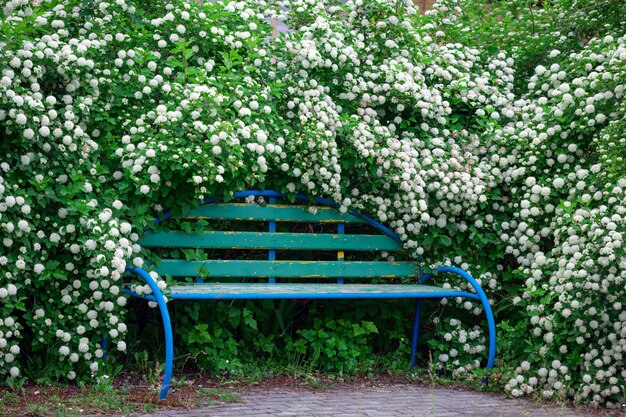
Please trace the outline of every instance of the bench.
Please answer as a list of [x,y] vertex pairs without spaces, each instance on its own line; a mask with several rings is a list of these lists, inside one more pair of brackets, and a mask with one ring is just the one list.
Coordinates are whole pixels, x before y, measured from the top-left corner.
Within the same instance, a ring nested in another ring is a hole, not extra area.
[[[131,295],[157,303],[162,317],[165,335],[165,371],[159,398],[166,399],[173,370],[174,345],[170,317],[164,295],[146,269],[179,281],[168,283],[166,294],[169,300],[335,299],[380,299],[403,298],[416,300],[412,337],[410,367],[415,365],[422,300],[450,297],[464,297],[481,302],[486,313],[489,335],[487,368],[493,368],[496,350],[496,339],[494,319],[488,300],[477,281],[461,268],[442,266],[425,273],[417,262],[380,260],[374,253],[386,252],[393,254],[402,251],[403,247],[398,236],[386,227],[369,217],[353,212],[342,213],[334,202],[301,194],[292,195],[289,199],[302,204],[289,204],[288,197],[278,192],[254,190],[236,193],[233,202],[223,203],[210,198],[177,218],[188,222],[209,221],[233,230],[173,230],[149,231],[138,242],[144,247],[165,253],[188,250],[236,251],[238,255],[227,259],[160,259],[144,268],[127,266],[127,271],[143,279],[153,292],[149,295],[140,295],[127,286],[125,291]],[[476,292],[464,292],[425,284],[430,278],[443,273],[452,273],[467,281]],[[153,221],[158,226],[174,216],[169,212]],[[241,200],[262,198],[264,204],[250,204]],[[322,255],[323,260],[310,260],[312,254]],[[346,260],[346,251],[350,254],[359,260]],[[402,278],[411,280],[409,284],[398,283]],[[361,234],[365,228],[375,233]],[[395,283],[379,283],[390,278]],[[307,260],[296,259],[305,253]],[[255,259],[238,259],[242,256]]]

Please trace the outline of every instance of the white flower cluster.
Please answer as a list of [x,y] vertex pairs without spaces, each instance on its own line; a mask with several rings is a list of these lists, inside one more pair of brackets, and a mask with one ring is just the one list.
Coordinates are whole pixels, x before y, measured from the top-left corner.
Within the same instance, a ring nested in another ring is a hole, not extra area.
[[[29,2],[12,1],[4,8],[5,22],[19,24],[30,17],[44,35],[15,43],[0,43],[0,55],[5,63],[0,74],[0,117],[4,137],[0,147],[0,227],[2,238],[0,252],[0,372],[8,381],[21,375],[19,364],[21,328],[27,326],[35,336],[29,349],[35,355],[42,352],[46,358],[55,351],[58,356],[50,365],[51,375],[73,379],[78,375],[97,373],[103,353],[99,338],[106,337],[120,350],[124,350],[126,328],[123,311],[118,310],[126,301],[121,292],[121,278],[128,260],[139,250],[131,225],[117,218],[124,204],[100,188],[107,181],[105,169],[97,163],[100,131],[94,127],[90,111],[101,97],[100,87],[107,82],[91,73],[103,63],[95,59],[112,39],[111,35],[88,35],[94,23],[85,23],[78,37],[72,37],[63,23],[82,18],[78,9],[66,9],[63,3],[36,16]],[[133,12],[122,0],[115,3],[118,11]],[[102,2],[99,9],[110,19],[106,12],[109,3]],[[102,72],[111,75],[111,69]]]
[[623,101],[626,94],[626,38],[608,37],[591,41],[582,52],[571,55],[568,60],[548,67],[539,66],[530,81],[528,97],[515,103],[521,120],[507,125],[494,136],[493,149],[505,149],[508,162],[500,177],[510,194],[507,211],[513,213],[509,220],[500,224],[505,250],[516,258],[526,282],[522,296],[514,301],[527,309],[528,328],[538,356],[523,361],[506,387],[515,397],[538,390],[543,397],[568,396],[611,406],[622,400],[626,369],[623,352],[626,348],[626,311],[623,306],[626,295],[626,257],[622,235],[626,232],[626,180],[620,158],[613,148],[623,143],[624,123]]
[[[484,108],[492,108],[487,117],[494,119],[512,115],[511,96],[512,79],[511,60],[502,55],[487,64],[479,61],[478,51],[455,45],[439,45],[428,37],[422,37],[412,23],[417,10],[407,1],[400,17],[388,1],[348,2],[348,22],[342,19],[343,8],[321,8],[319,4],[292,0],[290,7],[298,17],[305,9],[317,17],[308,24],[298,28],[298,36],[286,39],[286,45],[292,54],[286,78],[293,83],[287,117],[316,123],[321,136],[332,137],[338,128],[351,134],[337,142],[341,158],[319,173],[332,186],[340,181],[330,173],[341,173],[341,160],[347,161],[363,175],[361,186],[349,187],[341,203],[375,214],[394,228],[416,256],[424,253],[423,243],[417,238],[424,227],[446,228],[453,223],[463,233],[470,226],[467,221],[487,199],[486,191],[495,173],[480,169],[480,143],[476,135],[456,126],[449,127],[448,118],[455,110],[453,106],[460,102],[475,110],[477,115],[485,115]],[[393,41],[385,40],[385,29],[395,27],[399,32]],[[341,121],[336,112],[348,113],[349,119]],[[316,165],[310,166],[308,179],[315,175]],[[312,149],[319,139],[307,138]],[[372,33],[363,32],[363,26],[372,26]],[[333,102],[338,104],[337,110],[327,111]]]
[[475,326],[472,328],[466,328],[462,320],[451,318],[440,324],[437,319],[437,325],[442,328],[443,339],[447,344],[452,341],[457,341],[464,354],[474,358],[468,363],[463,356],[463,359],[459,360],[460,351],[453,347],[443,351],[436,356],[436,366],[438,369],[451,368],[455,374],[462,375],[472,370],[480,367],[480,358],[486,350],[486,339],[480,326]]

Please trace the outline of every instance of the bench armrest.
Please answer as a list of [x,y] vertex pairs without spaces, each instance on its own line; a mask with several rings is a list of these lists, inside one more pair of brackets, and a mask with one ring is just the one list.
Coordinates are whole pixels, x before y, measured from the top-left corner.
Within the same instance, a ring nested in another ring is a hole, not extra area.
[[458,275],[466,280],[474,289],[482,302],[487,318],[489,333],[489,353],[488,368],[492,368],[493,366],[496,350],[496,331],[495,322],[489,301],[480,284],[467,272],[459,267],[449,266],[442,266],[432,269],[436,273],[431,272],[421,275],[417,283],[423,284],[436,275],[443,273],[452,273]]

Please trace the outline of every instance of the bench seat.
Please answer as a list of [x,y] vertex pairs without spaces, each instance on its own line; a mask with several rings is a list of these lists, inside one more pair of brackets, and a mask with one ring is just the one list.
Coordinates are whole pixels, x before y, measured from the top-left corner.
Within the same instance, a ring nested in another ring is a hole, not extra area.
[[479,300],[479,296],[473,293],[457,291],[434,286],[414,284],[344,284],[339,286],[335,283],[331,284],[273,283],[196,283],[187,285],[169,285],[169,299],[213,299],[217,300],[248,299],[334,299],[357,298],[363,299],[386,298],[425,298],[464,297]]

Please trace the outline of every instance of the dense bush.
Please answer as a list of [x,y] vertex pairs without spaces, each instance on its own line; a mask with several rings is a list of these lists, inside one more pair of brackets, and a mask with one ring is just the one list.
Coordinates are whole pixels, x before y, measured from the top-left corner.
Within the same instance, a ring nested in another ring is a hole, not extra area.
[[[244,1],[199,5],[177,1],[46,1],[32,8],[29,1],[15,0],[6,3],[0,33],[0,121],[4,133],[0,148],[0,267],[0,373],[7,384],[18,384],[23,378],[87,380],[99,371],[103,334],[119,352],[127,349],[126,299],[121,293],[121,278],[127,261],[142,266],[144,253],[136,242],[151,215],[209,195],[231,196],[235,190],[267,186],[288,192],[301,191],[330,198],[349,208],[372,214],[402,236],[409,257],[422,256],[432,266],[442,261],[466,267],[478,278],[493,301],[501,327],[501,367],[511,376],[503,379],[504,388],[515,396],[537,392],[548,398],[559,396],[612,405],[624,400],[626,338],[624,224],[626,216],[625,139],[626,42],[623,22],[615,17],[597,30],[573,10],[581,2],[561,1],[541,12],[528,2],[501,3],[440,1],[435,11],[422,18],[411,3],[386,0],[319,3],[301,0],[282,2]],[[359,362],[370,362],[377,329],[394,335],[381,349],[405,349],[405,322],[385,328],[362,312],[331,322],[322,310],[284,342],[285,353],[302,355],[316,367],[338,371],[355,371]],[[238,305],[221,327],[201,322],[181,338],[201,368],[237,374],[246,355],[239,342],[257,334],[254,350],[272,354],[275,332],[257,326],[268,319],[267,309]],[[460,375],[477,368],[486,346],[479,306],[459,300],[444,300],[446,315],[432,319],[430,346],[438,369]],[[295,31],[271,40],[269,17],[286,18]],[[490,23],[479,30],[472,29],[477,11]],[[188,306],[184,314],[198,317],[197,307]],[[474,314],[475,321],[454,318]]]
[[[616,137],[615,132],[623,132],[623,121],[608,122],[622,116],[626,70],[625,38],[607,37],[592,41],[584,50],[546,68],[539,66],[530,81],[528,97],[519,103],[516,112],[529,115],[519,127],[512,124],[498,132],[493,142],[494,148],[501,147],[515,160],[503,173],[502,181],[510,191],[512,216],[509,225],[500,236],[507,245],[506,251],[516,257],[525,280],[521,297],[514,300],[517,307],[527,310],[529,320],[517,329],[528,344],[526,361],[516,370],[517,378],[506,385],[515,395],[528,390],[530,378],[536,377],[545,397],[568,387],[577,395],[600,400],[620,393],[624,378],[623,350],[626,313],[623,309],[625,272],[623,236],[626,195],[626,180],[611,166],[620,165],[610,154],[599,158],[602,148],[624,140]],[[581,373],[584,384],[571,384],[572,372]]]
[[[623,239],[626,202],[624,168],[624,98],[626,86],[626,49],[624,3],[619,1],[566,1],[544,2],[545,9],[537,9],[532,2],[522,0],[495,4],[488,8],[483,1],[466,2],[461,9],[455,1],[442,1],[430,14],[429,30],[437,30],[440,36],[479,47],[484,57],[508,51],[515,59],[519,90],[526,92],[511,103],[509,117],[502,118],[498,129],[483,143],[486,149],[485,159],[498,174],[494,186],[501,194],[491,202],[505,217],[489,226],[482,234],[494,234],[500,242],[496,253],[507,253],[508,262],[498,264],[510,281],[505,284],[514,304],[504,301],[499,317],[508,317],[506,342],[516,347],[509,363],[517,365],[504,388],[515,396],[527,394],[537,390],[546,398],[564,395],[598,403],[624,402],[624,358],[626,313],[624,309],[626,266]],[[476,37],[466,15],[487,10],[488,19]]]

